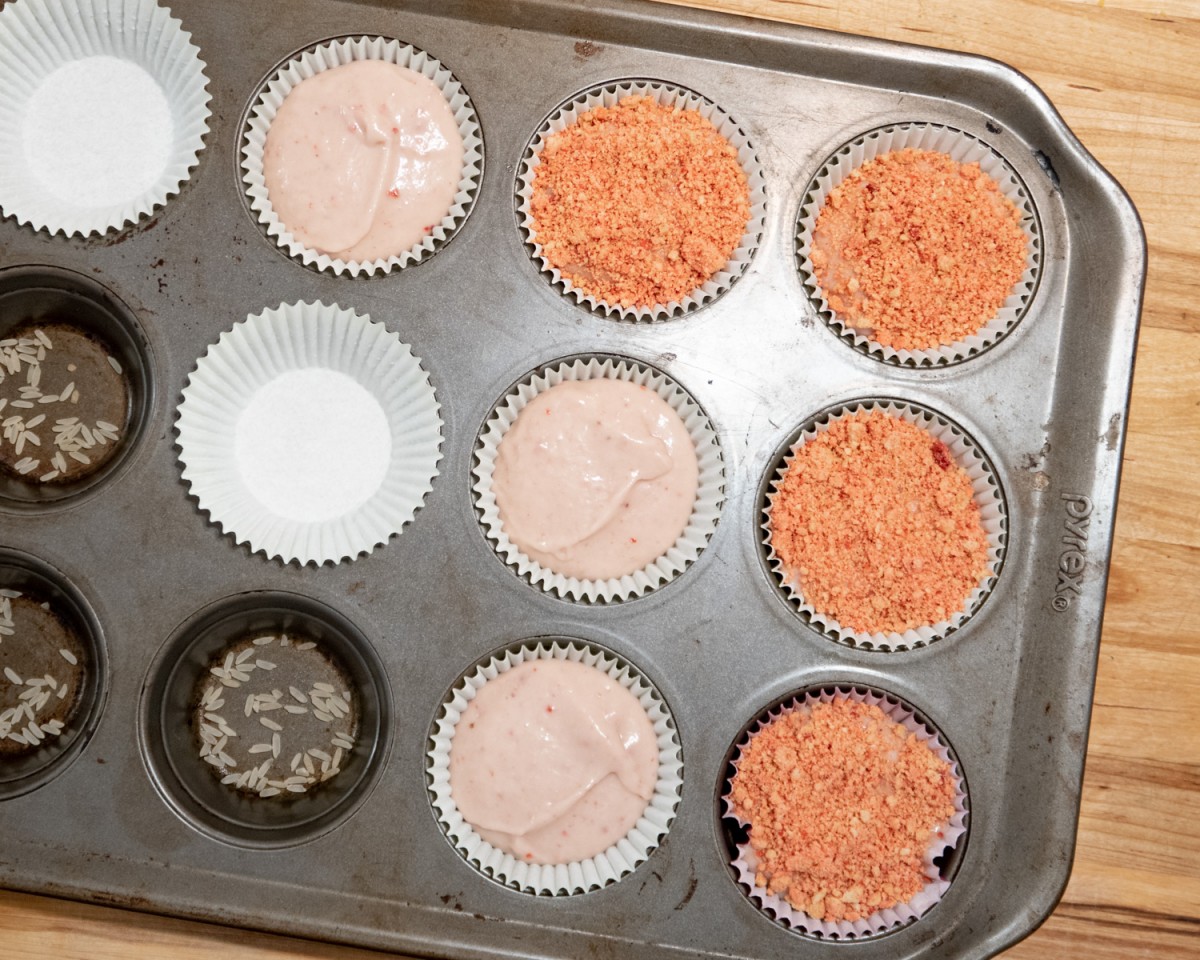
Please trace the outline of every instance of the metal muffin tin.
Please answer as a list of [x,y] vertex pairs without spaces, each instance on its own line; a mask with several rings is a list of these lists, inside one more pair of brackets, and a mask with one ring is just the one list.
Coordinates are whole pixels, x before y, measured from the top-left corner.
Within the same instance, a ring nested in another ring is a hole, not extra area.
[[[107,652],[100,724],[75,760],[31,793],[0,802],[0,882],[7,887],[436,956],[987,957],[1027,933],[1053,908],[1070,871],[1145,260],[1144,238],[1131,202],[1079,144],[1038,89],[1008,67],[977,58],[655,5],[617,2],[331,2],[241,4],[228,0],[173,4],[207,64],[214,111],[206,147],[181,193],[141,224],[104,237],[67,240],[0,222],[0,264],[65,268],[102,283],[130,308],[147,340],[153,410],[121,470],[75,500],[0,508],[0,542],[55,567],[92,608]],[[413,524],[367,557],[330,568],[283,566],[236,546],[198,511],[180,478],[172,423],[182,387],[205,348],[246,314],[304,298],[368,312],[410,343],[429,371],[446,419],[441,472]],[[481,655],[527,637],[576,636],[626,657],[658,687],[676,720],[684,764],[682,799],[669,835],[647,861],[622,881],[577,897],[538,897],[503,888],[464,863],[437,825],[426,786],[426,741],[447,691]],[[718,799],[732,745],[756,714],[795,691],[832,682],[888,690],[916,707],[952,744],[970,788],[970,833],[948,895],[922,919],[890,934],[851,943],[815,941],[779,927],[748,900],[730,870]],[[477,432],[506,387],[557,356],[620,353],[661,368],[693,395],[715,423],[725,461],[725,504],[708,549],[673,582],[628,603],[601,605],[564,601],[521,581],[493,552],[476,517],[469,485]],[[1008,555],[989,601],[959,631],[928,647],[895,654],[837,645],[802,622],[776,590],[760,545],[761,486],[781,443],[814,412],[865,396],[914,402],[944,413],[973,437],[994,465],[1008,504]],[[144,757],[143,698],[162,686],[151,665],[166,641],[214,603],[238,611],[254,591],[305,595],[345,619],[372,644],[391,688],[393,734],[376,781],[351,816],[313,840],[276,849],[248,849],[196,829],[163,800]],[[752,264],[728,294],[688,315],[652,325],[598,318],[561,295],[533,264],[517,226],[513,182],[525,148],[544,116],[579,90],[620,78],[653,78],[695,89],[728,111],[750,136],[767,176],[767,226]],[[1032,305],[1015,330],[983,354],[948,368],[914,369],[885,365],[845,344],[819,320],[795,270],[794,231],[805,186],[832,150],[862,132],[909,119],[945,123],[978,136],[1003,154],[1027,186],[1041,222],[1045,264]],[[317,41],[349,34],[383,34],[430,51],[460,78],[480,114],[487,160],[478,200],[462,230],[429,261],[373,279],[335,278],[288,260],[249,216],[238,164],[245,111],[277,63]]]

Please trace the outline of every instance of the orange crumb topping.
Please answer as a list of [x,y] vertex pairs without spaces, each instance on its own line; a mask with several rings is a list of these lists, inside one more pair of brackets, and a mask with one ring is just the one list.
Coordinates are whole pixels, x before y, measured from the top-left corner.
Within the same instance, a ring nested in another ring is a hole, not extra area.
[[770,539],[788,577],[798,584],[805,600],[818,612],[835,617],[843,626],[859,632],[897,632],[942,621],[961,610],[970,594],[989,573],[986,536],[968,475],[951,457],[945,445],[918,426],[876,410],[849,415],[798,448],[780,484],[771,512]]
[[699,112],[663,106],[647,96],[624,97],[613,108],[600,107],[582,114],[575,123],[547,139],[533,183],[531,214],[545,258],[577,287],[607,302],[624,306],[650,306],[681,300],[725,266],[744,233],[750,213],[748,182],[733,146]]
[[744,748],[731,787],[732,810],[750,825],[749,839],[756,856],[756,884],[818,920],[853,921],[912,899],[926,884],[923,857],[954,813],[955,782],[948,763],[933,753],[929,746],[874,706],[844,698],[796,710],[769,723]]
[[811,256],[817,280],[830,306],[844,323],[883,345],[897,349],[920,350],[953,343],[976,333],[995,316],[1024,272],[1028,239],[1020,225],[1021,213],[977,163],[960,164],[941,152],[906,149],[884,154],[862,165],[830,192],[815,224]]

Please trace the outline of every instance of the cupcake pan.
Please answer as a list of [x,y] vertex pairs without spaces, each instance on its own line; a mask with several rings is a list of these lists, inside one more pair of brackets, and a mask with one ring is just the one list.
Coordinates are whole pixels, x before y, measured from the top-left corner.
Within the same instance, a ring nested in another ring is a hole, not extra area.
[[[0,883],[12,887],[426,955],[845,957],[988,957],[1031,930],[1058,900],[1071,863],[1144,265],[1141,226],[1128,199],[1073,138],[1044,97],[1026,79],[991,61],[656,5],[515,0],[509,4],[305,1],[286,5],[187,0],[171,5],[206,62],[214,110],[203,163],[155,219],[118,237],[67,238],[0,221],[0,257],[6,265],[47,266],[93,277],[129,307],[147,341],[156,398],[121,470],[61,510],[0,508],[2,545],[52,566],[87,599],[108,650],[107,695],[96,731],[75,759],[32,792],[0,802]],[[268,559],[222,535],[189,497],[174,447],[176,407],[198,359],[239,320],[280,304],[323,302],[372,317],[419,355],[442,408],[442,461],[423,506],[399,536],[355,560],[315,569]],[[469,666],[500,647],[539,636],[569,636],[604,648],[646,671],[672,710],[686,766],[676,820],[648,859],[619,881],[577,897],[535,897],[502,887],[462,860],[437,823],[426,782],[426,741],[445,696]],[[730,750],[751,719],[796,691],[833,684],[886,690],[912,705],[952,743],[970,788],[971,836],[949,890],[929,914],[889,934],[851,943],[814,940],[779,926],[740,890],[722,834],[720,791]],[[822,410],[869,396],[924,405],[952,419],[988,453],[1009,508],[1005,564],[986,604],[954,634],[921,649],[886,653],[830,643],[782,603],[760,551],[761,485],[795,426]],[[713,537],[695,562],[665,587],[618,604],[571,604],[521,582],[497,557],[477,518],[471,487],[476,439],[498,396],[541,364],[575,355],[618,354],[655,367],[683,384],[713,422],[724,462],[725,501]],[[305,598],[349,622],[382,665],[394,706],[373,787],[345,819],[281,849],[257,850],[201,827],[163,799],[149,748],[146,700],[156,688],[155,656],[178,629],[211,605],[262,591]],[[631,324],[592,314],[547,282],[526,249],[514,200],[520,159],[543,118],[579,91],[630,78],[678,85],[698,92],[734,116],[756,148],[768,198],[762,239],[745,273],[722,297],[665,323]],[[882,364],[835,337],[818,317],[797,273],[795,235],[805,189],[830,154],[867,130],[913,121],[943,124],[976,136],[1003,155],[1024,184],[1042,229],[1042,275],[1022,321],[992,348],[948,367],[914,368]],[[395,37],[447,63],[473,99],[489,159],[474,209],[452,242],[419,264],[367,280],[314,271],[281,255],[247,210],[239,165],[242,119],[267,76],[297,51],[347,34]]]

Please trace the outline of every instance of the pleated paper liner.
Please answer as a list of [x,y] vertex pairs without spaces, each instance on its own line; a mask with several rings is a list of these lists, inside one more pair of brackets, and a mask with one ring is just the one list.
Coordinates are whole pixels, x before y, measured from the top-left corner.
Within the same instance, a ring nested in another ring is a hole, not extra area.
[[[100,234],[140,220],[177,193],[197,162],[208,130],[209,102],[205,65],[181,22],[150,0],[14,0],[0,11],[0,131],[0,210],[20,223],[66,236]],[[167,130],[149,131],[155,120]]]
[[[394,39],[377,36],[354,36],[318,44],[286,60],[263,86],[248,113],[243,130],[241,153],[242,176],[251,211],[268,237],[288,255],[317,270],[352,276],[384,274],[425,260],[448,243],[466,219],[476,201],[483,172],[484,146],[479,122],[473,103],[462,85],[441,62],[424,51]],[[424,238],[410,248],[389,257],[368,261],[344,261],[310,248],[298,240],[276,214],[266,188],[263,171],[263,152],[269,128],[288,93],[304,80],[326,70],[360,60],[382,60],[414,71],[433,81],[442,92],[456,120],[463,143],[463,167],[451,208]]]
[[[909,122],[885,126],[860,135],[835,151],[820,167],[806,189],[796,229],[796,260],[801,282],[819,316],[841,339],[863,354],[894,366],[921,368],[948,366],[974,357],[996,345],[1013,330],[1029,310],[1039,282],[1043,255],[1040,222],[1034,202],[1020,177],[1004,157],[980,139],[964,131],[934,123]],[[810,256],[815,223],[830,193],[854,171],[882,154],[907,148],[941,152],[960,164],[977,163],[1021,213],[1020,225],[1028,241],[1024,272],[997,313],[975,334],[954,343],[922,350],[894,349],[853,328],[831,308],[818,281]]]
[[[476,509],[487,537],[499,557],[525,581],[564,599],[594,603],[622,601],[645,595],[677,577],[701,555],[716,527],[724,497],[724,465],[715,429],[704,411],[682,386],[654,367],[628,358],[604,355],[590,355],[553,361],[533,371],[511,388],[490,414],[476,442],[473,487]],[[577,381],[600,378],[620,380],[652,388],[679,416],[693,441],[699,470],[697,495],[689,522],[673,546],[653,562],[629,575],[601,580],[568,577],[549,569],[527,555],[509,539],[499,513],[492,484],[498,445],[521,411],[539,394],[567,380]]]
[[[1003,565],[1007,541],[1007,507],[994,467],[978,444],[959,426],[940,413],[915,403],[880,399],[867,399],[835,406],[807,420],[785,444],[769,468],[760,491],[763,552],[775,586],[801,619],[827,638],[860,649],[894,652],[920,648],[943,638],[961,628],[979,610],[997,582]],[[848,416],[877,410],[914,424],[945,444],[954,462],[964,469],[970,481],[987,541],[989,574],[966,598],[962,609],[943,621],[898,632],[868,633],[847,628],[831,615],[815,609],[805,598],[801,586],[785,567],[772,545],[771,512],[777,492],[798,448]]]
[[[200,359],[183,392],[176,426],[184,479],[211,521],[253,551],[288,562],[321,564],[353,559],[386,542],[414,518],[439,470],[442,420],[434,390],[419,358],[380,322],[335,305],[301,302],[263,311],[233,326]],[[336,390],[326,409],[361,411],[362,423],[336,424],[317,436],[314,421],[327,413],[317,409],[310,418],[301,410],[312,376],[322,377],[325,391]],[[279,463],[304,460],[294,471],[275,466],[270,458],[279,443]],[[287,404],[290,397],[295,406],[273,416],[261,403]]]
[[[427,778],[432,806],[439,822],[455,849],[470,865],[498,883],[525,893],[547,896],[568,896],[585,893],[612,884],[631,873],[652,854],[669,830],[679,804],[683,772],[681,749],[671,713],[653,684],[632,665],[599,646],[570,638],[549,638],[519,643],[488,657],[466,672],[451,690],[434,723],[427,755]],[[528,660],[562,659],[594,667],[627,689],[643,706],[653,727],[659,747],[659,772],[654,794],[641,817],[626,836],[605,851],[589,859],[560,864],[535,864],[519,860],[485,841],[460,814],[450,788],[449,761],[456,726],[469,703],[488,681]]]
[[[872,912],[858,920],[828,921],[816,918],[755,883],[757,855],[748,841],[733,843],[736,854],[731,862],[741,890],[770,919],[790,930],[821,940],[858,940],[890,932],[913,923],[930,911],[944,896],[951,884],[957,864],[950,863],[956,849],[962,845],[968,828],[969,804],[967,785],[955,755],[941,734],[911,706],[893,694],[862,686],[838,684],[814,688],[798,694],[757,716],[733,748],[730,764],[736,773],[744,749],[766,726],[788,714],[816,703],[850,700],[878,707],[884,714],[914,735],[941,759],[949,764],[955,782],[954,811],[949,821],[934,831],[923,857],[926,882],[922,890],[906,902]],[[724,782],[721,793],[722,816],[744,831],[751,825],[734,812],[730,798],[732,776]],[[937,862],[946,858],[945,867]]]
[[[656,321],[684,315],[720,297],[741,277],[752,259],[765,229],[766,203],[765,177],[753,146],[739,124],[714,102],[686,88],[661,82],[631,79],[607,83],[582,92],[557,108],[541,125],[527,147],[518,172],[516,187],[516,201],[521,232],[533,259],[555,287],[566,296],[600,315],[628,321]],[[663,304],[629,307],[607,302],[577,287],[549,262],[543,254],[531,212],[531,204],[541,153],[549,137],[571,126],[582,114],[600,107],[611,107],[630,96],[647,96],[664,106],[696,111],[711,122],[718,132],[734,147],[748,182],[751,213],[742,237],[724,267],[681,300]]]

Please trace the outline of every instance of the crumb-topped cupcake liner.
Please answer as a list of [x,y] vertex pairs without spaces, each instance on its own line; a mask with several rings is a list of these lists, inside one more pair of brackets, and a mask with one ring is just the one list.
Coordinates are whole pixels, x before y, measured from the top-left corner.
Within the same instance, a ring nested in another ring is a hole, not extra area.
[[[281,65],[264,85],[249,110],[244,127],[241,149],[243,180],[252,213],[264,231],[288,255],[313,268],[351,276],[383,274],[425,260],[446,244],[463,224],[474,205],[482,178],[484,146],[479,122],[473,103],[462,85],[439,60],[409,44],[378,36],[356,36],[323,43],[298,53]],[[267,133],[281,105],[293,87],[321,72],[359,60],[381,60],[410,69],[428,78],[440,89],[454,116],[463,144],[463,165],[455,196],[447,213],[418,244],[393,256],[367,261],[345,261],[314,250],[298,240],[279,218],[272,205],[264,179],[263,156]]]
[[434,390],[418,356],[382,323],[335,305],[300,302],[253,314],[222,335],[199,361],[183,391],[176,426],[183,478],[212,522],[254,551],[289,562],[321,564],[355,558],[399,533],[423,503],[439,470],[442,420]]
[[[648,858],[671,827],[680,799],[683,769],[680,745],[671,713],[659,692],[639,670],[602,648],[583,641],[565,638],[525,642],[493,655],[468,671],[452,688],[435,722],[427,755],[427,778],[431,802],[437,819],[453,846],[472,866],[499,883],[526,893],[553,896],[567,896],[589,892],[620,880]],[[450,787],[449,761],[456,726],[468,705],[487,682],[525,662],[538,659],[571,661],[595,668],[628,690],[645,710],[657,738],[659,765],[654,794],[641,817],[625,837],[593,858],[561,864],[537,864],[521,861],[484,840],[464,819],[456,805]]]
[[[803,620],[828,638],[853,647],[888,652],[914,649],[930,644],[958,630],[980,609],[999,577],[1005,556],[1007,540],[1007,505],[995,471],[985,453],[967,433],[943,415],[915,403],[885,400],[862,400],[827,409],[806,421],[780,450],[767,473],[761,493],[761,531],[764,556],[777,589]],[[827,613],[819,612],[806,600],[799,584],[790,576],[772,543],[771,513],[780,486],[798,450],[838,422],[856,414],[878,411],[914,424],[945,445],[952,460],[964,470],[970,482],[987,543],[988,576],[970,592],[961,610],[945,620],[899,632],[865,632],[852,630]]]
[[[716,528],[724,498],[724,466],[716,432],[708,416],[684,388],[656,368],[627,358],[601,355],[554,360],[526,376],[508,391],[490,414],[476,442],[473,491],[484,533],[499,557],[529,583],[565,599],[597,603],[620,601],[643,595],[674,579],[700,556]],[[625,381],[651,389],[679,415],[694,445],[698,468],[698,492],[688,524],[670,549],[640,570],[622,577],[598,580],[569,577],[544,567],[514,544],[504,530],[492,484],[499,444],[522,410],[539,394],[567,380],[576,381],[599,378]]]
[[[907,902],[874,912],[857,920],[826,921],[799,910],[785,899],[756,884],[756,854],[749,842],[737,843],[737,857],[732,862],[740,887],[765,914],[791,930],[824,939],[855,939],[877,935],[911,923],[924,915],[943,898],[953,879],[944,878],[935,860],[956,848],[967,831],[969,803],[966,783],[956,757],[938,731],[917,715],[916,711],[898,697],[863,687],[832,685],[808,691],[778,705],[757,718],[735,746],[730,763],[737,771],[744,748],[768,725],[792,712],[805,709],[817,702],[828,703],[838,700],[849,700],[877,707],[890,719],[901,725],[929,747],[933,754],[948,764],[955,782],[954,811],[949,821],[936,830],[923,857],[927,884]],[[734,811],[731,800],[732,777],[725,781],[722,793],[722,814],[745,829],[751,826]]]
[[[831,330],[861,353],[895,366],[918,367],[944,366],[971,358],[997,344],[1021,321],[1031,304],[1039,282],[1042,262],[1041,224],[1031,196],[1014,168],[992,147],[969,133],[935,123],[912,122],[885,126],[865,133],[843,145],[824,162],[806,188],[796,229],[796,260],[801,281],[817,312]],[[1010,200],[1021,214],[1020,226],[1028,239],[1024,271],[1000,309],[977,333],[951,344],[925,349],[898,349],[882,344],[848,325],[831,307],[819,283],[810,256],[815,224],[829,194],[859,167],[883,154],[906,149],[941,152],[960,164],[978,163],[981,170],[997,183],[1003,196]]]
[[[533,259],[555,287],[578,303],[602,315],[630,321],[655,321],[683,315],[721,296],[741,277],[753,257],[765,229],[766,203],[765,177],[753,146],[739,124],[715,103],[687,88],[655,81],[626,80],[607,83],[582,92],[557,108],[542,123],[526,148],[516,181],[516,204],[521,232]],[[695,111],[711,122],[716,129],[735,149],[749,187],[750,215],[743,234],[725,266],[685,297],[671,303],[629,307],[607,302],[578,288],[544,257],[532,215],[531,206],[541,153],[549,137],[574,124],[582,114],[600,107],[611,107],[630,96],[650,97],[662,106]]]
[[199,50],[170,11],[147,0],[15,0],[0,11],[0,128],[7,132],[0,142],[0,210],[20,223],[66,236],[100,234],[139,220],[180,190],[198,159],[208,127],[210,95]]

